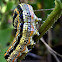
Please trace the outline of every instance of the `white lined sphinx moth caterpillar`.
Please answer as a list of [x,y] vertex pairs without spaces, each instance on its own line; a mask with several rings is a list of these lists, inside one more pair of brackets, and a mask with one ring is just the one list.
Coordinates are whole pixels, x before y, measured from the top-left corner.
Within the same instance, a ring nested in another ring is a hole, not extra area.
[[34,24],[42,19],[38,18],[37,18],[33,11],[32,5],[31,7],[29,4],[22,3],[18,5],[17,8],[15,8],[13,16],[13,25],[17,30],[15,37],[15,39],[14,39],[12,44],[7,51],[4,56],[7,61],[8,62],[17,62],[18,57],[22,56],[24,52],[25,53],[27,53],[31,50],[30,49],[29,50],[27,46],[31,45],[30,46],[35,44],[33,40],[32,41],[32,36],[35,34],[39,35],[38,30],[36,28],[36,24]]

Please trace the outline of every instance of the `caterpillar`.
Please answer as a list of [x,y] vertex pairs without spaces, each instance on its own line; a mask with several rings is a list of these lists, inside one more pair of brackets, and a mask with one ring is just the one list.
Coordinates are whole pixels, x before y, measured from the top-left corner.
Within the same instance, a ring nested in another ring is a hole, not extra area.
[[36,35],[34,34],[39,35],[39,33],[37,29],[36,28],[36,22],[41,21],[41,18],[38,18],[34,13],[32,6],[28,4],[22,3],[20,4],[14,9],[13,18],[13,25],[15,29],[16,27],[17,31],[15,37],[12,44],[11,45],[8,49],[6,53],[5,52],[4,56],[7,61],[8,62],[17,62],[18,57],[23,56],[24,53],[28,53],[31,49],[30,47],[30,49],[27,47],[32,46],[35,44],[35,43],[33,39],[32,40],[33,35]]

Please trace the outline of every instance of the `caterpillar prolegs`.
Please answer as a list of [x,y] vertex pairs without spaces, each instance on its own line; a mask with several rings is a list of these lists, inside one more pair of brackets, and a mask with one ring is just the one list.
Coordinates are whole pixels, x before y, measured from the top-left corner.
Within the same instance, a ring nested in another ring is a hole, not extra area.
[[37,17],[34,13],[32,6],[28,4],[22,3],[20,4],[14,9],[13,18],[13,25],[17,30],[15,37],[12,44],[7,51],[4,56],[7,61],[8,62],[17,62],[18,57],[23,56],[23,53],[27,53],[31,50],[29,49],[28,48],[29,44],[31,46],[35,44],[32,38],[33,36],[33,35],[37,34],[35,35],[39,35],[39,33],[37,29],[36,28],[36,22],[41,21],[41,20],[42,19],[38,18]]

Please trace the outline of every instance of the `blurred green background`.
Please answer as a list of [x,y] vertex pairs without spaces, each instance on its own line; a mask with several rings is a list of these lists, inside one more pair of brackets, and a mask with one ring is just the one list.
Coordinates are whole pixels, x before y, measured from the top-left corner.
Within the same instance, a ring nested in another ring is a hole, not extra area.
[[[13,15],[13,11],[16,6],[20,3],[18,0],[0,0],[0,61],[2,62],[6,62],[6,60],[4,58],[4,54],[8,48],[14,38],[15,34],[16,31],[14,30],[12,20],[13,20],[13,16],[11,15]],[[50,46],[53,47],[57,46],[58,45],[62,45],[62,37],[61,33],[62,35],[62,30],[61,25],[62,27],[62,20],[61,22],[62,18],[58,19],[58,20],[54,25],[51,30],[50,29],[52,36],[51,34],[52,38]],[[55,7],[54,0],[27,0],[27,3],[31,5],[32,5],[34,10],[43,9],[50,9]],[[44,57],[46,56],[48,52],[47,51],[44,45],[42,45],[44,44],[40,42],[35,46],[35,50],[36,48],[40,50],[37,50],[36,54]],[[44,21],[50,13],[51,11],[52,10],[48,11],[43,11],[35,12],[35,13],[38,17],[42,18],[42,21]],[[47,43],[48,41],[48,33],[47,33],[43,36],[45,40]]]

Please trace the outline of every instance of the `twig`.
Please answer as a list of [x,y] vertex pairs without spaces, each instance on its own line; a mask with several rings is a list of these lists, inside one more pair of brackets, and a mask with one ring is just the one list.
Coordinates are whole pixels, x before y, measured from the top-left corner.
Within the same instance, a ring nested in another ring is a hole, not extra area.
[[41,59],[42,57],[30,52],[26,55],[28,55],[31,56],[35,58]]
[[20,3],[28,3],[28,0],[19,0]]
[[[51,39],[52,41],[52,36],[51,29],[49,29],[48,32],[48,44],[51,48],[52,43],[51,45],[52,42]],[[51,55],[52,54],[48,53],[48,62],[52,62],[51,59]]]
[[49,9],[42,9],[34,10],[35,12],[38,11],[44,11],[53,10],[53,8]]
[[60,61],[56,55],[52,52],[49,50],[48,50],[55,58],[57,62],[61,62]]
[[57,62],[60,62],[56,55],[60,55],[59,56],[61,55],[59,54],[55,51],[45,42],[43,38],[39,39],[42,41],[48,50],[55,58]]
[[61,55],[52,49],[43,39],[44,38],[39,39],[42,40],[42,41],[48,49],[54,53],[55,54],[61,57],[62,59],[62,55]]

